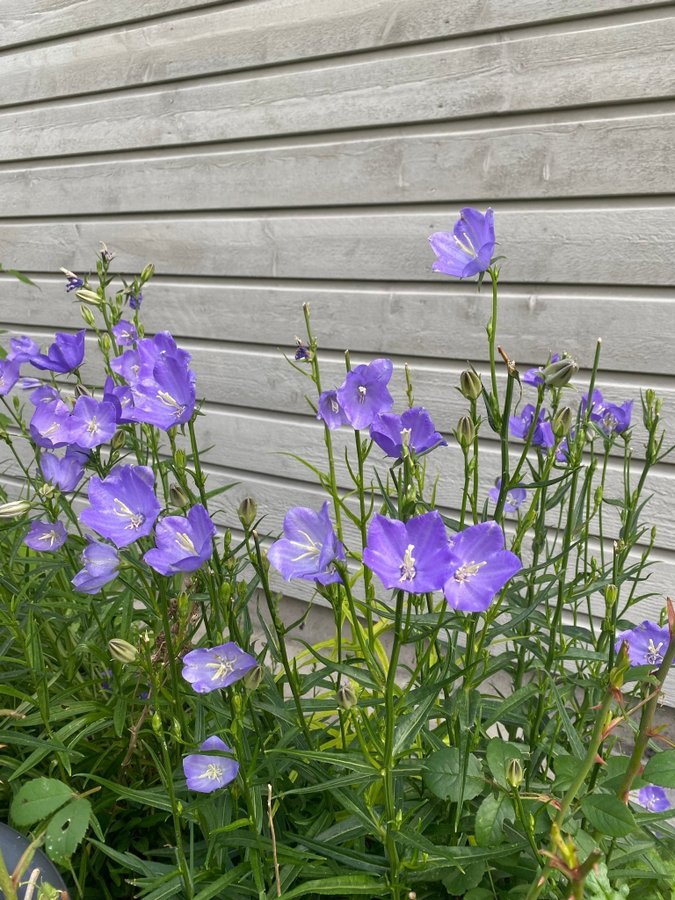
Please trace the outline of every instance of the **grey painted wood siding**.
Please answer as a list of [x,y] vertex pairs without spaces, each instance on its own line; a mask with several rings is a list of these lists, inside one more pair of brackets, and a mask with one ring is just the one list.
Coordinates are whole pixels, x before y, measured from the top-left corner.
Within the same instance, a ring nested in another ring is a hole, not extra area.
[[[2,280],[0,327],[45,339],[55,327],[79,328],[79,312],[55,271],[88,269],[100,239],[114,249],[123,272],[131,273],[153,260],[159,275],[146,293],[144,311],[150,329],[170,328],[192,355],[209,416],[199,420],[212,482],[241,482],[221,498],[222,522],[236,526],[236,505],[246,493],[255,496],[271,531],[278,530],[289,505],[317,505],[320,494],[304,469],[282,453],[292,449],[321,464],[321,430],[302,398],[306,385],[280,357],[302,330],[302,303],[309,300],[325,363],[326,384],[341,381],[345,347],[356,362],[387,354],[396,362],[395,393],[403,400],[402,363],[412,367],[417,395],[448,434],[464,408],[453,387],[467,358],[484,370],[488,297],[432,273],[428,233],[450,228],[461,205],[494,206],[500,250],[505,255],[499,340],[523,366],[540,363],[550,350],[567,349],[588,369],[598,335],[604,337],[602,391],[617,401],[656,387],[665,399],[664,422],[675,436],[675,165],[675,4],[658,0],[236,0],[24,0],[0,0],[0,261],[30,273],[40,290]],[[654,474],[651,517],[658,527],[654,591],[642,609],[653,616],[675,588],[675,467],[663,463]],[[431,461],[444,476],[439,499],[450,511],[459,504],[459,453],[452,447]],[[497,445],[485,434],[485,494],[498,468]],[[622,471],[615,457],[609,463],[609,489],[618,491]],[[337,478],[347,487],[347,471],[340,464]],[[306,598],[305,586],[287,588]]]

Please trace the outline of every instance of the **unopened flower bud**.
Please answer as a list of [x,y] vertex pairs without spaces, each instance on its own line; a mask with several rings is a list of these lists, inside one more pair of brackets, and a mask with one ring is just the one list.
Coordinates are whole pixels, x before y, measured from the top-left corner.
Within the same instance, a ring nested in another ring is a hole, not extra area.
[[74,388],[74,394],[76,398],[83,397],[83,396],[88,397],[92,396],[91,392],[83,384],[78,382]]
[[47,482],[39,487],[38,493],[41,497],[45,498],[49,498],[53,495],[55,491],[55,487],[51,483]]
[[232,595],[232,588],[229,582],[223,582],[220,587],[219,592],[220,597],[221,601],[225,604],[229,603]]
[[255,521],[257,514],[257,505],[254,499],[250,497],[246,497],[240,502],[238,509],[238,516],[243,526],[247,530],[249,530]]
[[0,518],[9,518],[21,516],[31,509],[31,503],[25,500],[19,500],[17,501],[11,501],[0,505]]
[[126,441],[126,436],[124,430],[117,430],[114,434],[111,440],[111,445],[112,449],[118,451],[124,448]]
[[96,306],[101,306],[102,301],[100,296],[95,292],[85,288],[76,291],[76,297],[85,303]]
[[463,449],[467,449],[473,442],[475,437],[475,428],[473,423],[468,416],[464,416],[459,419],[455,433],[457,439],[460,445]]
[[133,663],[138,657],[138,649],[124,639],[114,638],[108,642],[108,648],[112,659],[123,664]]
[[523,770],[519,759],[513,758],[508,763],[506,770],[506,779],[509,785],[514,789],[518,789],[523,781]]
[[151,722],[152,727],[155,734],[160,735],[162,734],[163,730],[161,717],[159,712],[156,710],[152,717]]
[[480,376],[475,372],[471,370],[465,370],[460,375],[460,382],[459,387],[460,391],[465,398],[469,400],[475,400],[481,395],[482,389],[482,384]]
[[185,468],[186,464],[186,456],[185,451],[181,449],[177,449],[174,454],[174,463],[177,469],[182,472]]
[[630,666],[630,659],[628,651],[628,644],[624,641],[621,646],[615,665],[610,672],[609,680],[611,687],[615,690],[620,690],[623,684],[624,677]]
[[552,429],[556,437],[562,437],[568,434],[573,422],[574,415],[570,407],[564,406],[557,410],[552,421]]
[[550,364],[543,369],[543,373],[544,382],[547,387],[562,387],[568,383],[578,370],[578,366],[574,360],[565,356],[564,358]]
[[182,731],[181,726],[177,719],[173,718],[172,721],[171,729],[173,737],[179,742],[181,741],[182,737]]
[[93,314],[91,310],[86,306],[82,306],[80,309],[81,315],[84,321],[89,327],[93,328],[95,325],[95,319]]
[[347,682],[338,689],[336,696],[338,705],[342,710],[348,710],[355,706],[357,702],[357,698],[354,690],[350,682]]
[[141,282],[145,283],[151,278],[152,278],[155,272],[154,264],[150,263],[151,264],[146,265],[141,274],[140,277]]
[[608,610],[612,608],[616,603],[618,596],[618,587],[613,584],[609,584],[605,589],[605,603]]
[[243,683],[246,690],[250,692],[255,691],[261,683],[263,677],[264,671],[262,666],[257,665],[246,674],[243,679]]
[[183,508],[189,504],[189,499],[182,487],[175,483],[171,483],[169,490],[169,497],[171,505],[178,508]]
[[100,347],[103,353],[107,355],[111,352],[112,345],[110,337],[107,333],[103,333],[99,339]]

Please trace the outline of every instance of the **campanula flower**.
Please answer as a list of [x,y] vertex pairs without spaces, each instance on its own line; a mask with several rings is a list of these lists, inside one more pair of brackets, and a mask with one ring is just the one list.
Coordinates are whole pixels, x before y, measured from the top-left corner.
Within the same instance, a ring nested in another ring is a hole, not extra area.
[[85,331],[84,329],[73,335],[61,332],[56,333],[55,340],[48,349],[47,354],[37,354],[30,359],[31,364],[40,370],[47,370],[62,374],[70,372],[78,368],[84,359],[84,345]]
[[127,415],[134,421],[147,423],[164,430],[188,422],[194,411],[196,399],[196,393],[194,381],[194,373],[183,365],[176,357],[168,356],[158,360],[153,369],[152,379],[137,382],[132,388],[133,409],[128,410]]
[[444,594],[450,607],[464,612],[481,612],[487,610],[495,596],[512,576],[522,568],[522,563],[516,555],[506,550],[504,534],[500,526],[493,520],[474,525],[457,534],[451,541],[451,561],[449,574],[444,585]]
[[64,526],[60,521],[52,522],[37,520],[32,523],[28,533],[23,540],[25,544],[35,550],[43,552],[55,552],[65,543],[67,536],[66,530]]
[[103,537],[109,539],[118,547],[123,547],[150,533],[161,508],[154,492],[154,472],[146,466],[118,465],[103,480],[95,476],[89,481],[88,494],[90,505],[79,514],[81,521]]
[[[521,376],[521,381],[526,384],[536,387],[540,386],[544,384],[543,366],[529,369]],[[550,356],[550,363],[554,363],[559,361],[561,357],[560,354],[555,353]]]
[[143,295],[140,290],[135,293],[131,291],[127,294],[130,307],[135,310],[139,309],[141,305],[143,299]]
[[[515,513],[520,505],[523,503],[527,495],[527,491],[520,486],[516,486],[507,491],[504,506],[504,511],[510,513]],[[495,485],[489,490],[488,495],[491,501],[496,504],[499,498],[501,487],[501,478],[498,478]]]
[[159,573],[167,576],[179,572],[195,571],[212,556],[212,539],[217,531],[204,506],[197,504],[190,509],[186,517],[178,516],[170,516],[163,519],[157,524],[155,538],[157,546],[144,554],[144,561]]
[[123,346],[131,345],[137,341],[138,337],[138,333],[134,324],[126,320],[122,320],[112,327],[112,332],[118,345]]
[[390,410],[394,401],[387,387],[393,372],[393,363],[388,359],[377,359],[369,364],[359,365],[348,373],[342,385],[337,391],[337,399],[345,414],[350,425],[355,429],[368,428],[379,414]]
[[0,360],[0,396],[6,395],[14,386],[19,378],[20,364],[19,360],[7,358]]
[[415,517],[406,522],[390,519],[380,515],[375,515],[368,529],[367,544],[363,554],[363,561],[381,580],[385,588],[402,590],[409,593],[425,593],[441,589],[447,577],[452,558],[443,520],[436,510]]
[[390,457],[401,458],[403,454],[403,447],[406,446],[418,456],[428,452],[441,445],[447,446],[447,442],[443,438],[441,434],[437,432],[429,414],[423,407],[414,407],[404,411],[401,416],[391,413],[383,413],[376,417],[370,427],[370,435],[373,441]]
[[495,245],[495,235],[492,209],[487,209],[485,215],[475,209],[468,207],[460,210],[460,217],[451,232],[436,232],[428,238],[437,259],[432,266],[432,270],[460,278],[468,278],[487,270],[490,265]]
[[61,272],[66,276],[66,291],[69,292],[76,290],[84,286],[84,280],[69,270],[61,268]]
[[623,643],[627,644],[630,664],[634,666],[648,665],[656,668],[662,663],[670,641],[669,630],[667,626],[662,627],[645,619],[641,624],[618,635],[615,646],[616,652],[619,652]]
[[34,356],[39,355],[40,349],[37,343],[27,336],[21,336],[10,339],[10,350],[7,356],[8,360],[15,360],[20,363],[30,361]]
[[74,491],[83,476],[85,462],[80,457],[68,452],[73,450],[72,446],[67,449],[65,456],[60,458],[53,453],[43,453],[40,459],[40,466],[45,482],[50,483],[64,492]]
[[31,395],[31,402],[35,402],[35,410],[29,424],[29,428],[32,438],[38,446],[49,449],[53,449],[70,443],[70,424],[71,412],[68,406],[56,395],[56,399],[50,399],[46,392],[43,400],[37,400],[35,395],[49,389],[40,388]]
[[223,755],[209,755],[203,751],[217,751],[221,754],[232,754],[232,749],[217,736],[213,736],[206,739],[200,746],[200,753],[187,755],[183,760],[183,766],[187,787],[191,790],[203,793],[209,793],[228,784],[236,778],[240,765],[233,759]]
[[651,812],[662,812],[672,808],[666,791],[661,787],[650,784],[641,788],[637,791],[631,793],[631,799],[634,799],[637,803]]
[[[525,440],[532,427],[534,419],[535,407],[531,404],[527,404],[519,415],[510,416],[509,421],[511,433],[518,438]],[[540,410],[531,441],[532,445],[548,449],[554,446],[555,439],[550,422],[544,420],[545,414],[544,410]]]
[[115,404],[105,401],[97,401],[91,397],[81,396],[76,401],[70,420],[70,440],[82,448],[91,449],[109,441],[115,432],[117,425],[117,410]]
[[321,393],[319,398],[317,418],[323,421],[329,429],[334,430],[349,423],[345,412],[337,399],[337,390],[329,390]]
[[326,501],[319,512],[303,507],[292,508],[286,514],[283,525],[284,536],[273,543],[267,554],[268,560],[281,574],[287,581],[296,578],[304,580],[316,581],[323,585],[341,581],[340,576],[332,564],[334,560],[345,561],[344,548],[334,532],[328,513],[328,502]]
[[239,680],[257,665],[257,659],[244,651],[233,642],[229,642],[212,648],[198,648],[187,653],[183,658],[184,667],[182,673],[183,678],[192,685],[193,689],[198,693],[206,693],[227,687]]
[[[590,418],[607,436],[624,433],[630,426],[632,413],[633,401],[626,401],[620,405],[615,404],[605,401],[601,392],[597,388],[592,393]],[[582,397],[581,404],[582,414],[586,411],[589,402],[588,393]]]
[[95,540],[94,538],[88,536],[88,543],[81,555],[83,567],[72,579],[72,584],[80,593],[95,594],[104,586],[116,578],[120,563],[118,552],[114,547]]

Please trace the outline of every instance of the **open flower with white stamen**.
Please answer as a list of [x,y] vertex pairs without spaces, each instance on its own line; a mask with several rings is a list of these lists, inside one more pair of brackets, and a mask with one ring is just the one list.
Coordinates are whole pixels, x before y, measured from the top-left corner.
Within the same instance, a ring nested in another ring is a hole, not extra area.
[[241,679],[257,665],[257,659],[244,651],[233,642],[229,642],[212,648],[198,648],[187,653],[183,659],[184,667],[182,673],[183,678],[192,685],[196,693],[206,693],[227,687]]
[[103,480],[95,476],[89,481],[88,494],[90,505],[79,514],[81,521],[100,535],[110,540],[118,547],[123,547],[150,533],[161,508],[154,492],[154,472],[146,466],[118,465]]
[[455,536],[451,543],[451,558],[450,573],[443,586],[446,599],[451,608],[466,612],[481,612],[487,610],[495,596],[522,567],[520,559],[505,548],[504,532],[495,521],[477,524],[466,529]]
[[335,533],[328,512],[328,502],[325,502],[319,512],[303,507],[294,507],[287,512],[283,526],[284,536],[272,544],[267,555],[268,560],[282,575],[286,580],[297,579],[316,581],[324,585],[341,581],[340,576],[333,565],[334,560],[345,561],[344,548]]
[[432,266],[432,270],[460,278],[467,278],[487,270],[490,265],[495,245],[495,236],[492,209],[487,209],[485,214],[475,209],[468,207],[460,210],[460,217],[451,232],[436,232],[428,238],[437,259]]
[[443,521],[437,510],[412,518],[406,522],[389,519],[381,515],[375,515],[368,530],[367,543],[362,560],[381,580],[385,588],[402,590],[408,593],[424,593],[442,589],[452,557]]
[[40,520],[36,520],[32,524],[29,531],[23,540],[25,544],[35,550],[42,552],[55,552],[65,543],[67,536],[66,530],[64,526],[60,521],[50,522]]
[[351,426],[356,429],[368,428],[378,415],[391,409],[394,401],[387,387],[393,372],[393,362],[385,358],[374,359],[371,363],[357,366],[347,373],[345,380],[337,391],[337,400]]
[[[235,779],[239,769],[239,765],[237,761],[223,754],[232,754],[232,749],[216,736],[210,736],[200,746],[200,752],[186,756],[183,761],[183,767],[188,789],[203,793],[209,793],[226,785]],[[218,751],[218,755],[208,754],[203,751]]]
[[180,572],[194,571],[202,566],[212,555],[212,540],[216,532],[216,528],[204,507],[198,503],[190,509],[186,517],[178,516],[170,516],[161,520],[156,526],[156,546],[144,554],[144,561],[159,573],[167,576]]
[[632,629],[621,633],[617,637],[615,648],[618,653],[623,643],[627,644],[630,663],[633,666],[647,665],[656,668],[662,663],[669,644],[670,638],[669,630],[667,626],[662,627],[645,619],[641,624]]

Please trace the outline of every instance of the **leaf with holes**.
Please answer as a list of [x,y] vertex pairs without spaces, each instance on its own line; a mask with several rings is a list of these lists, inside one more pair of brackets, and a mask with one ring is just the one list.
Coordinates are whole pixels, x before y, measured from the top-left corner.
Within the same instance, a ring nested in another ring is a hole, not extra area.
[[49,822],[46,832],[45,847],[50,858],[56,862],[62,863],[67,861],[82,840],[89,824],[91,809],[90,802],[82,797],[71,802],[56,813]]
[[21,827],[30,826],[44,819],[73,798],[74,794],[73,790],[65,784],[56,779],[42,777],[29,781],[21,787],[14,798],[11,805],[11,816],[15,824]]

